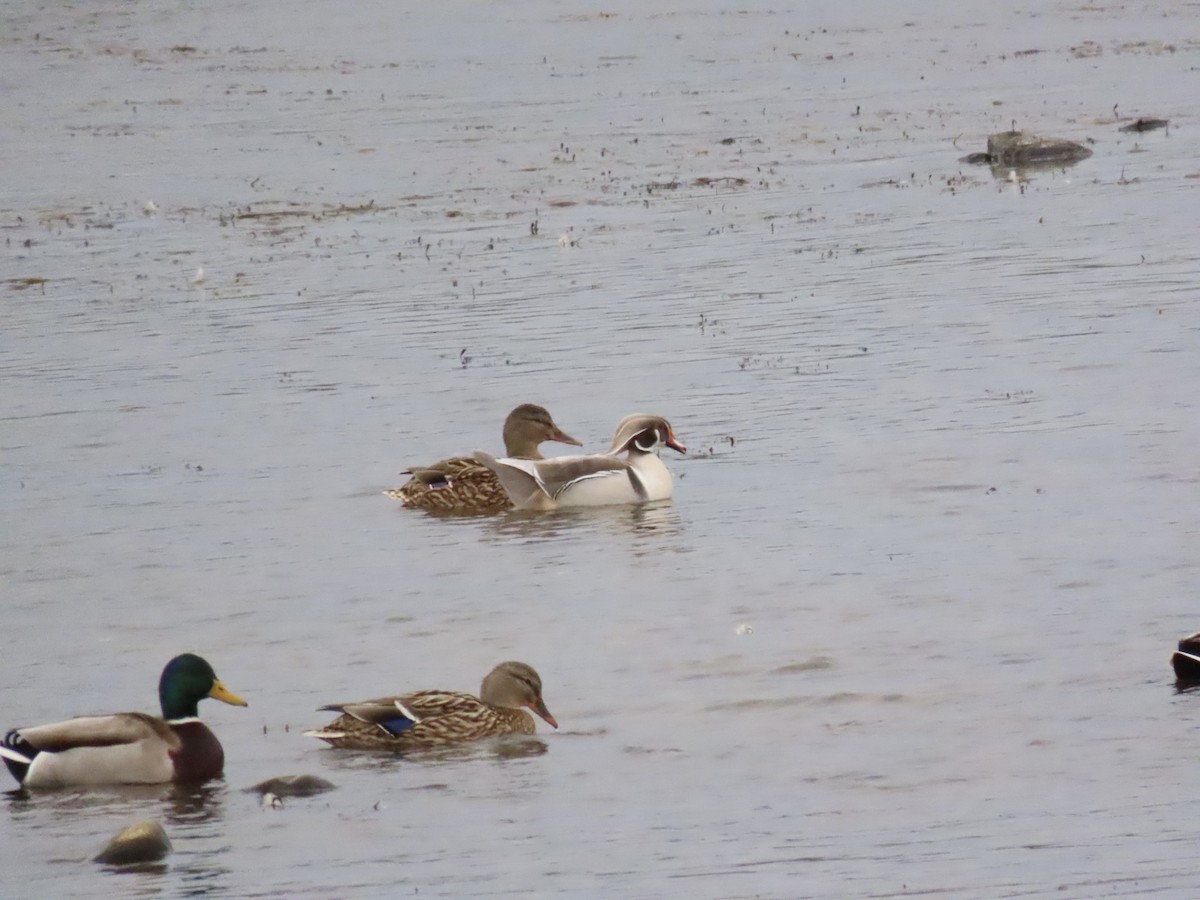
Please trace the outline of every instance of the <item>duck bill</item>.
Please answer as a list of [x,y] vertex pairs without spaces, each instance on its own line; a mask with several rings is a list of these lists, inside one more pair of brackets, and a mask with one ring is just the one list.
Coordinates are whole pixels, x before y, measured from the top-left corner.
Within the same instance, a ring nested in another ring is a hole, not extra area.
[[581,442],[563,432],[556,427],[554,432],[549,439],[551,440],[574,446],[583,446]]
[[535,704],[531,704],[531,708],[543,719],[549,724],[556,729],[558,728],[557,722],[553,716],[549,711],[543,701],[540,698]]
[[686,447],[679,442],[672,430],[668,429],[665,445],[670,448],[682,454],[686,454]]
[[215,680],[208,694],[209,697],[231,705],[246,707],[248,705],[246,701],[226,688],[219,680]]

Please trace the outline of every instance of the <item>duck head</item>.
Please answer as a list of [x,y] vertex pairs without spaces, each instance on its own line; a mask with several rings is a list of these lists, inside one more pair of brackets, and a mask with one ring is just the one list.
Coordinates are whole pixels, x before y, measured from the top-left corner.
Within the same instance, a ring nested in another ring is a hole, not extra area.
[[542,698],[542,685],[540,677],[533,668],[521,662],[511,661],[499,664],[484,678],[480,692],[480,699],[493,706],[516,709],[529,708],[554,728],[558,727],[555,719],[546,706]]
[[554,422],[550,414],[544,407],[533,404],[522,404],[511,411],[505,421],[503,429],[503,438],[507,456],[518,458],[542,458],[537,449],[539,444],[545,441],[555,441],[575,446],[582,446],[581,442],[563,432]]
[[645,414],[633,414],[626,417],[618,424],[609,453],[615,454],[627,451],[645,453],[658,452],[664,445],[680,453],[686,453],[686,448],[676,438],[669,422],[663,417]]
[[187,653],[174,657],[166,666],[160,678],[159,693],[163,717],[168,721],[197,716],[197,706],[200,700],[209,697],[237,706],[247,706],[246,701],[230,691],[218,680],[212,667],[206,660],[196,654]]

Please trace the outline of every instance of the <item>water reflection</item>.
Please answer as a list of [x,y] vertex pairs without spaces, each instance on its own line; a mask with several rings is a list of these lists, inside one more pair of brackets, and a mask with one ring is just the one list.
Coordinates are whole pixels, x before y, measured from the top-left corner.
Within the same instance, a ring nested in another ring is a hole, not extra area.
[[1073,167],[1076,163],[1047,162],[1049,163],[1031,163],[1015,166],[1004,164],[999,164],[988,166],[995,181],[1008,182],[1015,190],[1020,190],[1040,175],[1057,176],[1066,176],[1068,167]]
[[103,871],[112,877],[121,879],[118,888],[122,896],[147,897],[163,895],[169,888],[170,884],[167,878],[170,867],[169,862],[159,862],[120,866],[103,866]]
[[348,750],[328,749],[325,764],[346,771],[361,771],[367,769],[385,772],[395,771],[407,763],[434,764],[479,759],[511,760],[538,757],[549,752],[549,745],[542,739],[529,735],[506,735],[466,743],[402,753],[389,750]]
[[[9,795],[0,870],[6,896],[157,892],[159,875],[110,875],[85,862],[121,824],[156,816],[176,841],[163,894],[385,896],[419,884],[421,895],[637,894],[681,872],[700,896],[889,894],[906,866],[927,890],[987,896],[1000,859],[1010,894],[1056,887],[1081,897],[1123,876],[1188,895],[1188,758],[1177,750],[1193,701],[1164,694],[1167,625],[1183,626],[1197,579],[1193,491],[1154,479],[1188,467],[1197,432],[1193,223],[1190,143],[1165,140],[1154,158],[1105,138],[1094,163],[1036,174],[1034,198],[994,197],[1024,184],[1004,166],[960,180],[947,137],[1008,115],[1005,107],[965,122],[958,110],[990,108],[997,67],[1018,87],[1056,82],[1079,28],[1066,6],[1031,22],[982,3],[940,19],[909,3],[863,31],[858,8],[833,9],[853,30],[784,31],[784,5],[730,17],[692,10],[683,42],[661,15],[560,16],[521,4],[412,5],[400,48],[372,22],[383,5],[315,3],[341,27],[263,23],[251,4],[225,4],[240,47],[167,48],[205,24],[199,4],[172,4],[173,16],[89,17],[83,4],[18,4],[28,33],[65,17],[58,40],[6,41],[19,97],[45,113],[29,119],[4,205],[13,249],[0,288],[10,341],[0,342],[7,400],[4,497],[16,527],[2,529],[10,682],[30,685],[29,709],[61,703],[75,671],[124,684],[135,652],[182,633],[198,647],[218,646],[282,705],[262,716],[271,727],[323,701],[287,670],[318,663],[344,688],[388,657],[415,671],[462,671],[533,649],[583,731],[405,757],[247,740],[258,721],[229,728],[234,785],[297,767],[331,777],[340,791],[272,814],[227,785]],[[469,419],[520,393],[586,411],[602,401],[658,398],[719,454],[668,463],[682,487],[673,504],[432,520],[360,491],[396,469],[390,422],[442,444],[447,409]],[[1048,91],[1031,124],[1096,130],[1079,112],[1099,109],[1123,74],[1162,84],[1164,106],[1186,101],[1176,55],[1105,47],[1075,92]],[[845,90],[814,90],[803,122],[760,105],[771,62],[880,99],[848,121]],[[397,133],[413,155],[404,184],[375,208],[325,214],[320,202],[390,184]],[[188,192],[152,216],[129,189],[170,183],[185,166]],[[92,107],[67,76],[100,65],[111,78],[110,102]],[[587,92],[554,60],[532,67],[519,39],[561,48]],[[952,51],[900,53],[877,37],[908,17],[914,46]],[[100,147],[117,139],[138,177],[113,179]],[[663,52],[598,57],[600,31],[617,46],[632,37]],[[1108,4],[1101,30],[1113,39],[1138,17]],[[335,175],[313,183],[309,154],[278,151],[306,142]],[[794,837],[825,862],[782,865]],[[861,773],[883,770],[897,793],[876,792]],[[646,93],[666,72],[690,90]],[[859,191],[863,176],[887,176],[888,190]],[[201,150],[179,160],[153,151],[164,145]],[[484,52],[463,75],[463,42]],[[1053,848],[1030,850],[1028,834],[1056,837]],[[339,60],[338,91],[317,59]],[[230,70],[254,89],[227,91]],[[462,77],[494,90],[458,92]]]
[[484,524],[481,533],[482,540],[490,542],[515,539],[531,542],[557,539],[567,536],[606,534],[615,536],[668,537],[681,535],[684,530],[684,521],[671,501],[634,506],[610,506],[563,509],[550,512],[514,510],[493,517]]
[[170,789],[168,785],[103,785],[82,790],[78,788],[44,789],[33,791],[21,788],[6,793],[10,809],[16,816],[39,810],[59,811],[68,810],[77,816],[107,815],[115,813],[127,814],[144,808],[148,801],[161,800]]
[[545,741],[534,738],[505,738],[498,741],[492,749],[492,756],[498,760],[526,759],[544,755],[549,752],[549,746]]
[[228,788],[223,781],[196,784],[177,784],[172,786],[165,799],[163,812],[165,819],[169,822],[182,825],[189,825],[220,820],[224,814],[224,798]]

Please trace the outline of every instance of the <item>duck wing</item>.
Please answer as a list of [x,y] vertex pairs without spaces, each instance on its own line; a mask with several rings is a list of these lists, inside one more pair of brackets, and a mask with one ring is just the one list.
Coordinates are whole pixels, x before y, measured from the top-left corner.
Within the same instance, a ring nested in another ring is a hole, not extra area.
[[404,470],[401,474],[408,474],[423,484],[432,487],[443,485],[454,478],[482,470],[484,467],[471,457],[451,457],[426,466],[414,466]]
[[167,744],[171,750],[178,750],[181,745],[179,737],[164,720],[142,713],[133,712],[98,716],[78,717],[56,723],[16,729],[16,733],[23,742],[36,751],[56,753],[80,747],[107,747],[137,743],[148,740],[158,740]]
[[339,712],[365,724],[377,726],[388,734],[395,736],[407,731],[428,720],[451,715],[474,714],[485,705],[477,698],[462,692],[430,690],[349,703],[321,706],[321,710]]
[[27,787],[54,787],[126,783],[161,783],[173,780],[176,775],[175,759],[185,748],[182,739],[169,724],[161,719],[140,713],[122,713],[110,715],[82,717],[45,725],[16,729],[8,733],[0,745],[0,757],[18,782]]
[[527,509],[552,508],[556,500],[571,487],[585,481],[600,479],[620,479],[629,482],[635,491],[641,492],[641,483],[628,460],[609,455],[588,455],[556,457],[542,460],[530,460],[511,458],[498,459],[482,451],[476,451],[475,458],[493,471],[516,506]]

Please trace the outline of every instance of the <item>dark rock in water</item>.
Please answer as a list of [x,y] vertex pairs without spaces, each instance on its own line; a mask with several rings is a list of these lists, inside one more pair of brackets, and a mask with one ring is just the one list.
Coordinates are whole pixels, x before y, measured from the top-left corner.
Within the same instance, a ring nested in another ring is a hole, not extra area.
[[314,775],[302,774],[281,776],[269,779],[246,789],[249,792],[254,792],[264,795],[269,793],[279,797],[308,797],[334,789],[336,785],[324,779]]
[[127,827],[112,838],[101,852],[94,858],[94,862],[115,866],[121,866],[157,862],[164,858],[172,849],[171,843],[163,827],[153,820],[147,820]]
[[1077,162],[1092,156],[1091,150],[1075,142],[1056,138],[1045,138],[1019,131],[1009,131],[991,135],[988,139],[988,153],[994,163],[1014,166]]
[[1093,151],[1080,144],[1065,139],[1047,138],[1019,131],[1009,131],[989,135],[987,152],[971,154],[959,160],[966,163],[1013,167],[1027,167],[1071,164],[1090,157]]
[[1177,650],[1172,656],[1171,660],[1178,684],[1183,685],[1200,685],[1200,631],[1179,641]]
[[1134,122],[1124,126],[1119,129],[1120,132],[1129,133],[1139,133],[1168,127],[1169,120],[1165,119],[1149,118],[1139,118]]

